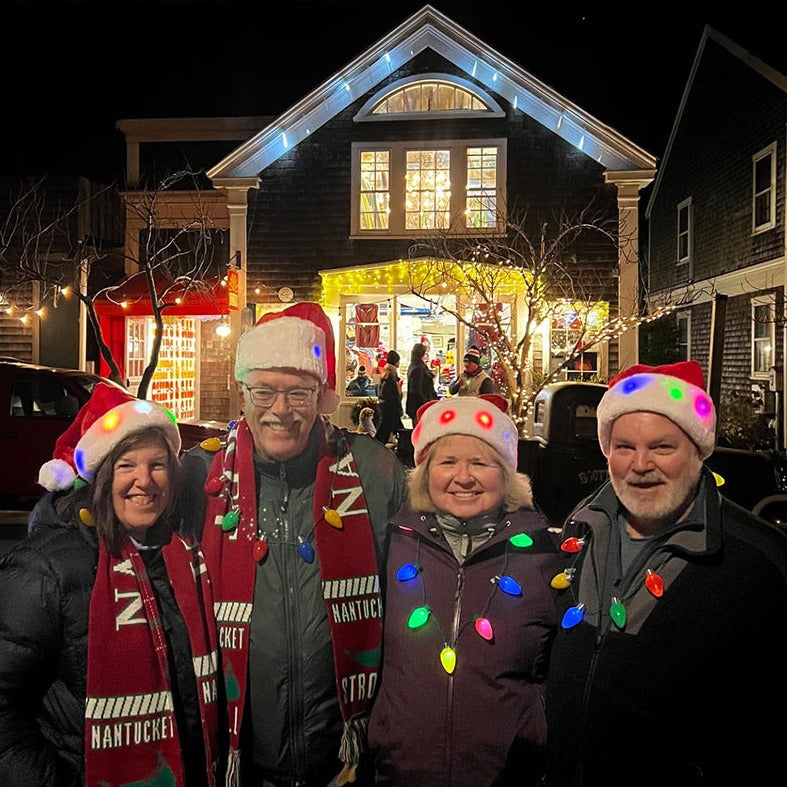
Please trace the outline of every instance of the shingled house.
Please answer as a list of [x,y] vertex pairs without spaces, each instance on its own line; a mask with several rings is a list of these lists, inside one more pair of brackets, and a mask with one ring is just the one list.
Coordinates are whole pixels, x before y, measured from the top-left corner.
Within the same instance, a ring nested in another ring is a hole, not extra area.
[[[639,301],[638,278],[639,191],[655,177],[655,158],[565,98],[428,4],[275,118],[234,119],[241,143],[220,134],[213,140],[228,152],[207,159],[211,119],[123,120],[117,124],[127,137],[128,186],[123,196],[130,207],[141,196],[147,155],[154,149],[160,165],[168,128],[182,137],[177,150],[183,156],[183,136],[202,128],[202,149],[190,148],[193,163],[199,158],[212,188],[217,229],[227,235],[230,334],[220,350],[198,353],[201,379],[228,380],[236,336],[266,311],[305,299],[322,301],[332,320],[345,363],[339,363],[339,389],[343,392],[347,374],[356,364],[375,365],[377,353],[395,347],[405,360],[414,341],[427,340],[435,356],[462,355],[472,332],[428,308],[410,293],[402,271],[414,240],[431,227],[450,226],[450,232],[485,238],[500,231],[500,212],[515,204],[546,213],[581,209],[588,201],[621,228],[619,250],[601,255],[591,246],[578,251],[589,272],[607,271],[605,298],[611,314],[636,315]],[[596,369],[603,378],[637,359],[636,330],[598,347]],[[515,298],[502,305],[514,325],[522,318]],[[215,345],[214,324],[204,320],[199,327],[204,341]],[[346,426],[352,402],[344,398],[336,418]],[[213,133],[233,120],[213,118]],[[548,351],[540,363],[551,364]]]
[[[785,261],[785,125],[787,121],[787,78],[708,25],[702,36],[646,209],[649,231],[646,272],[649,296],[655,301],[668,297],[680,307],[667,319],[677,321],[680,356],[695,358],[709,371],[712,327],[723,310],[723,329],[716,333],[717,351],[723,342],[723,350],[714,356],[720,378],[721,403],[730,395],[751,391],[764,398],[766,411],[776,412],[778,399],[773,394],[784,389],[785,327],[784,313]],[[785,434],[782,411],[779,433]]]

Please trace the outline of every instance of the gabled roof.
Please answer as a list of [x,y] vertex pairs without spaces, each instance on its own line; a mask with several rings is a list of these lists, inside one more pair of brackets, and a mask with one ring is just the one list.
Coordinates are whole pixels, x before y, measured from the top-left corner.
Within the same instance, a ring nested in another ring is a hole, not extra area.
[[707,24],[703,32],[670,134],[653,187],[645,215],[649,218],[660,186],[680,123],[708,40],[712,40],[724,48],[731,54],[751,69],[770,81],[778,88],[787,93],[787,77],[757,58],[725,36]]
[[610,170],[617,171],[646,170],[655,168],[656,158],[566,99],[434,8],[426,5],[302,99],[207,172],[217,186],[222,180],[254,177],[293,147],[423,51],[430,48],[470,76]]

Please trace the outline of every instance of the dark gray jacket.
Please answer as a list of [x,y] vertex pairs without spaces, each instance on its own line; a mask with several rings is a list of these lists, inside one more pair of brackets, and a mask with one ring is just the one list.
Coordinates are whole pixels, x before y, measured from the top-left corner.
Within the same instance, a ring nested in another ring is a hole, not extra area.
[[[258,494],[258,518],[261,527],[268,535],[269,554],[256,575],[251,631],[248,695],[241,732],[243,782],[258,783],[262,777],[281,784],[326,785],[341,768],[338,755],[342,724],[335,682],[331,639],[322,592],[318,556],[312,564],[302,560],[296,549],[298,536],[310,542],[313,525],[312,504],[317,459],[318,429],[323,428],[318,420],[305,453],[288,462],[265,462],[255,459]],[[393,453],[368,435],[345,432],[327,424],[328,439],[343,437],[349,441],[360,475],[376,540],[379,567],[384,565],[383,552],[387,520],[400,508],[405,496],[405,469]],[[191,503],[202,500],[201,489],[213,455],[197,447],[184,456]],[[192,513],[192,521],[197,521],[199,514]]]

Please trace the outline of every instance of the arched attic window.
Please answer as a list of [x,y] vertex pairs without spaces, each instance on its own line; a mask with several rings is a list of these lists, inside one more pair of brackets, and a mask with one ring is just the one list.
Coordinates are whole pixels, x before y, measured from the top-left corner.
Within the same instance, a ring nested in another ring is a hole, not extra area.
[[366,102],[355,117],[355,121],[368,121],[413,120],[415,114],[419,119],[444,117],[469,116],[500,117],[504,115],[503,110],[491,96],[469,81],[447,74],[420,74],[399,80],[379,91]]

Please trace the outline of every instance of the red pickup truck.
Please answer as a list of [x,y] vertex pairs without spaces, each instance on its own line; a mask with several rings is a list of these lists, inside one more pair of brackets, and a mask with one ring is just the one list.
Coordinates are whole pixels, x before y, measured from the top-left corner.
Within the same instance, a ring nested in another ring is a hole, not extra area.
[[[0,508],[24,507],[42,496],[45,490],[37,484],[38,471],[41,465],[51,457],[57,438],[64,432],[84,403],[88,400],[95,385],[99,382],[113,383],[98,375],[76,370],[30,364],[3,358],[0,362],[0,456],[2,460],[0,471]],[[226,438],[226,428],[214,422],[210,424],[178,422],[184,451],[208,437]]]

